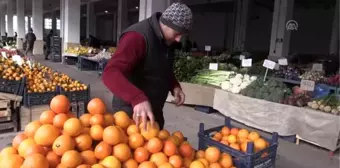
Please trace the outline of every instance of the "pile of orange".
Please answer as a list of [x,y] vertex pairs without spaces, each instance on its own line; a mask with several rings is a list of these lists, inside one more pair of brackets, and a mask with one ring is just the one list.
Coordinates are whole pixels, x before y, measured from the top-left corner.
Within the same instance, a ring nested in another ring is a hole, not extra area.
[[137,125],[123,112],[118,112],[113,115],[106,112],[106,107],[102,100],[95,98],[89,102],[87,108],[89,113],[77,118],[69,112],[70,106],[69,100],[64,95],[58,95],[51,100],[50,110],[42,112],[39,120],[29,123],[25,128],[24,132],[17,135],[12,141],[12,145],[3,149],[0,154],[0,167],[3,168],[158,168],[180,168],[184,167],[191,168],[231,168],[233,164],[230,155],[222,153],[215,147],[210,147],[205,151],[195,151],[189,143],[185,139],[183,135],[179,130],[171,134],[166,130],[160,130],[158,124],[152,125],[147,122],[147,129]]
[[270,146],[269,142],[262,138],[261,137],[257,132],[251,132],[245,129],[233,128],[229,128],[225,125],[221,130],[213,135],[212,139],[213,139],[220,142],[225,145],[229,146],[234,149],[237,150],[245,152],[247,151],[247,143],[249,142],[253,142],[254,144],[254,152],[258,152]]

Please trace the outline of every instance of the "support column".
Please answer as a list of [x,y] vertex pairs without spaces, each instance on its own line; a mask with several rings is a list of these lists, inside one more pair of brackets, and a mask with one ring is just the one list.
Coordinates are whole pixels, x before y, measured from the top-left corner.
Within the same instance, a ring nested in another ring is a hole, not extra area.
[[34,44],[33,53],[35,55],[42,55],[44,54],[43,45],[44,45],[43,38],[43,0],[33,0],[32,3],[32,15],[33,19],[32,28],[34,33],[36,37],[36,40]]
[[246,50],[245,46],[246,36],[247,25],[249,18],[249,8],[250,10],[252,0],[239,0],[234,2],[236,3],[235,8],[236,6],[235,15],[235,23],[233,47],[233,51],[244,51]]
[[330,44],[330,49],[329,53],[330,55],[335,54],[340,54],[340,53],[337,52],[340,50],[339,47],[340,43],[339,45],[339,0],[337,0],[334,12],[333,22],[332,31],[331,39]]
[[81,4],[80,0],[65,0],[65,4],[64,27],[64,48],[79,46],[80,42],[80,14]]
[[65,23],[64,25],[65,19],[65,0],[60,0],[60,36],[62,39],[63,42],[64,40],[64,27]]
[[17,0],[16,3],[17,7],[16,5],[17,24],[17,48],[19,49],[23,49],[23,40],[25,36],[25,1],[19,0]]
[[0,4],[0,30],[1,36],[4,36],[6,31],[6,26],[5,17],[6,11],[5,13],[6,5],[4,4]]
[[172,4],[173,0],[140,0],[139,11],[139,21],[143,20],[149,17],[154,13],[157,12],[163,12],[166,8]]
[[275,0],[273,17],[272,28],[270,45],[269,58],[273,60],[276,60],[283,57],[287,57],[289,53],[290,38],[291,30],[287,30],[286,25],[287,22],[293,19],[294,0],[287,1],[285,0]]
[[116,43],[116,46],[118,44],[117,29],[117,21],[118,19],[117,12],[113,12],[113,39]]
[[51,16],[52,22],[52,29],[55,35],[56,33],[57,35],[57,19],[56,14],[57,16],[56,11],[52,11],[52,18]]
[[127,28],[128,22],[128,10],[127,1],[125,0],[118,0],[118,9],[117,16],[118,14],[117,27],[117,41],[120,40],[118,39],[121,33]]
[[87,3],[87,11],[86,18],[87,20],[86,35],[88,39],[90,34],[91,35],[96,36],[95,30],[96,26],[96,17],[94,7],[94,2],[91,2]]
[[14,36],[13,23],[13,0],[7,0],[7,31],[8,37],[12,37]]
[[28,31],[31,27],[32,29],[31,17],[32,16],[27,16],[28,22]]

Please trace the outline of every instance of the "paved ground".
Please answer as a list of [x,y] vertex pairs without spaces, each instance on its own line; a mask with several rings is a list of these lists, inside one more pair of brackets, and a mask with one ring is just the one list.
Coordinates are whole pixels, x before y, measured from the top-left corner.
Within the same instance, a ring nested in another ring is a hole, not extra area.
[[[277,168],[340,168],[340,158],[338,154],[331,159],[328,155],[328,151],[305,143],[298,145],[296,145],[288,141],[280,140],[276,165]],[[171,131],[180,130],[183,132],[193,146],[197,147],[198,143],[197,134],[199,123],[203,122],[206,124],[207,128],[222,125],[224,121],[223,116],[216,114],[210,114],[210,115],[198,112],[189,107],[176,107],[171,104],[166,104],[164,111],[166,119],[166,129]],[[54,63],[47,61],[43,61],[40,57],[35,59],[41,63],[61,72],[65,73],[74,78],[91,85],[91,97],[98,97],[104,100],[108,107],[108,109],[111,109],[111,94],[102,83],[96,72],[86,71],[82,72],[71,66],[67,66],[59,63]],[[0,136],[0,148],[9,143],[15,134],[4,134]],[[238,123],[234,123],[239,127],[246,127]]]

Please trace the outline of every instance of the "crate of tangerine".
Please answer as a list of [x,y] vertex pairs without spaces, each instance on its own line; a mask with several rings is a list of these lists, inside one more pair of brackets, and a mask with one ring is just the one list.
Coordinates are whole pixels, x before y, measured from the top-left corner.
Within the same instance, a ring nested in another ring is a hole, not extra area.
[[262,137],[256,132],[250,132],[245,129],[240,129],[232,126],[230,117],[225,117],[225,125],[220,126],[205,130],[203,123],[200,123],[198,135],[199,141],[199,149],[203,150],[210,146],[214,146],[218,148],[223,152],[229,153],[233,158],[234,163],[237,168],[271,168],[275,167],[275,163],[277,150],[278,146],[278,134],[275,132],[273,133],[271,138]]

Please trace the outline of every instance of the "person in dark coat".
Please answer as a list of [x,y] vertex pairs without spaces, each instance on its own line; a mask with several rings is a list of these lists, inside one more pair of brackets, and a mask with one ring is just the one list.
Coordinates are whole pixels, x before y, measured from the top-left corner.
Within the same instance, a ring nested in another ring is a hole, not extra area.
[[33,29],[31,28],[30,27],[29,31],[25,36],[26,43],[27,43],[26,51],[25,54],[26,52],[26,56],[29,52],[33,54],[34,42],[36,41],[36,37],[34,33],[33,34]]
[[51,38],[52,38],[54,34],[53,30],[50,30],[50,31],[47,36],[46,36],[44,40],[45,42],[46,51],[45,56],[45,60],[48,60],[48,56],[50,55],[51,51]]
[[142,122],[145,129],[148,118],[152,124],[156,121],[162,130],[164,123],[163,108],[169,92],[174,96],[174,102],[177,106],[183,104],[185,100],[185,95],[180,85],[175,76],[171,66],[173,59],[169,59],[171,51],[171,47],[173,43],[180,42],[181,37],[189,32],[192,25],[192,13],[189,7],[181,3],[174,3],[162,13],[159,12],[155,13],[150,17],[127,28],[121,35],[119,40],[117,49],[105,68],[102,79],[107,88],[113,93],[113,99],[112,104],[114,112],[123,111],[133,118],[137,125]]

